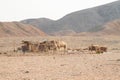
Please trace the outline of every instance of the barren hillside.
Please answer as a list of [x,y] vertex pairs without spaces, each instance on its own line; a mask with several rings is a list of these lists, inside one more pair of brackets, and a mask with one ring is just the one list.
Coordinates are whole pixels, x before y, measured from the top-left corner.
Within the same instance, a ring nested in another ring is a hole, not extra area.
[[107,23],[102,27],[106,27],[99,33],[112,35],[114,34],[115,35],[120,35],[120,18],[119,20],[115,20]]
[[[32,19],[28,19],[21,21],[21,22],[33,25],[41,29],[45,32],[49,34],[54,34],[54,33],[59,35],[63,35],[67,34],[68,35],[70,34],[71,36],[71,32],[72,30],[72,32],[81,33],[85,32],[89,33],[94,32],[98,32],[105,29],[106,28],[102,25],[104,25],[109,22],[113,21],[117,19],[120,19],[120,1],[117,1],[107,4],[99,6],[93,8],[89,8],[87,9],[74,12],[71,13],[66,15],[62,18],[58,20],[56,20],[56,21],[45,18]],[[61,32],[64,33],[66,34],[62,34],[61,34]],[[71,31],[69,31],[67,30],[71,30]]]
[[30,36],[45,36],[46,34],[42,31],[39,29],[38,29],[35,27],[31,25],[24,24],[19,22],[0,22],[0,37],[17,37]]

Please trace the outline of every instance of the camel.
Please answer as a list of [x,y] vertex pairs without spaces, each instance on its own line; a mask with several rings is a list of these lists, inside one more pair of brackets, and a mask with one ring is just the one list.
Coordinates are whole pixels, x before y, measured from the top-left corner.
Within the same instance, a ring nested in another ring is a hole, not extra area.
[[91,45],[91,47],[90,45],[88,49],[91,51],[95,51],[96,53],[100,53],[107,52],[107,47],[105,47],[97,45]]
[[23,47],[22,45],[22,50],[27,51],[33,52],[37,52],[38,50],[39,44],[38,43],[34,43],[29,41],[22,41]]
[[40,42],[39,46],[39,50],[42,51],[46,52],[47,50],[48,52],[49,48],[48,41],[42,41],[44,42]]
[[52,40],[50,41],[45,41],[38,43],[34,43],[30,41],[22,41],[23,47],[22,45],[22,50],[27,51],[33,52],[42,51],[46,51],[44,52],[52,50],[54,51],[57,51],[63,49],[64,49],[64,52],[67,48],[67,46],[65,42],[63,41]]
[[107,47],[105,47],[101,46],[100,48],[101,52],[107,52]]
[[39,50],[39,43],[33,43],[31,44],[30,45],[30,51],[33,52],[38,52]]
[[57,41],[53,40],[49,41],[49,46],[50,50],[58,51],[56,50],[58,50],[58,46]]
[[90,45],[88,49],[91,51],[96,51],[99,47],[99,45],[93,45],[92,43],[91,47]]
[[45,51],[43,50],[47,51],[50,50],[57,51],[62,49],[62,47],[65,51],[67,48],[67,46],[65,42],[63,41],[52,40],[50,41],[45,41],[40,43],[39,48],[41,51]]
[[24,53],[27,51],[29,51],[30,43],[29,41],[22,41],[23,46],[22,44],[21,48]]
[[65,49],[63,50],[67,50],[67,44],[63,41],[56,41],[57,48],[60,50]]
[[53,40],[49,41],[46,41],[40,42],[39,47],[40,52],[41,51],[46,51],[44,52],[51,50],[57,51],[55,50],[57,50],[57,46],[55,41]]

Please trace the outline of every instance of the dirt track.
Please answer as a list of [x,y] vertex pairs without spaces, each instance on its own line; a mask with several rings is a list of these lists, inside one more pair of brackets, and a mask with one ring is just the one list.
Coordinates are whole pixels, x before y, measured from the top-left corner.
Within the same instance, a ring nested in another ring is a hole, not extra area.
[[49,55],[43,56],[20,56],[12,57],[0,56],[0,80],[119,80],[120,78],[120,53],[106,53],[102,54],[79,54],[61,55],[53,55],[47,56]]

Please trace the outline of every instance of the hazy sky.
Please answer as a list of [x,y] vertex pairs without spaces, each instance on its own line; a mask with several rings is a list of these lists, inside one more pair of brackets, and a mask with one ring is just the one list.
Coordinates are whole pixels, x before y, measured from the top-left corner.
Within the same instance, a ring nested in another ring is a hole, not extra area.
[[55,20],[60,18],[64,16],[69,13],[80,10],[93,7],[96,6],[108,3],[115,1],[118,1],[116,0],[0,0],[0,21],[17,21],[30,18],[42,18],[44,17],[49,18]]

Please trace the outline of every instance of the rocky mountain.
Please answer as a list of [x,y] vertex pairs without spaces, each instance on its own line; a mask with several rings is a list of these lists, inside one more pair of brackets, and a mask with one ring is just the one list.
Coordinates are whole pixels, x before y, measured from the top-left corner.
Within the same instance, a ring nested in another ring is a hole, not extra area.
[[104,28],[96,32],[92,31],[94,32],[83,32],[75,34],[73,35],[76,36],[87,36],[85,35],[89,36],[87,35],[92,36],[90,35],[95,36],[101,36],[106,35],[104,36],[108,35],[112,35],[119,36],[120,34],[120,19],[116,19],[118,20],[111,21],[107,23],[104,25],[103,26]]
[[25,24],[18,22],[0,22],[0,37],[18,37],[31,36],[45,36],[46,34],[42,31],[39,29],[38,29],[35,27],[31,25]]
[[[32,19],[28,19],[21,21],[23,23],[30,24],[35,26],[39,28],[45,32],[49,34],[58,34],[62,32],[62,33],[67,32],[65,31],[70,32],[76,33],[87,32],[98,32],[103,30],[107,26],[102,26],[111,21],[117,20],[115,19],[120,19],[120,1],[116,1],[105,5],[98,6],[96,7],[83,10],[78,11],[68,14],[62,18],[58,20],[56,20],[56,21],[45,18]],[[61,34],[63,35],[65,34]],[[68,31],[69,30],[71,31]]]

